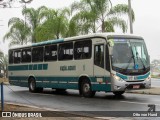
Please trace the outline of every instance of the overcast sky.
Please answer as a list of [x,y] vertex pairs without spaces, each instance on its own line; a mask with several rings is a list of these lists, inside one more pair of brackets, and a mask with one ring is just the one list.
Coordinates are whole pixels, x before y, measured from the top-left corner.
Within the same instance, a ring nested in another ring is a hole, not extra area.
[[[160,15],[159,13],[160,9],[159,4],[160,6],[160,0],[131,0],[132,4],[132,7],[135,13],[135,21],[133,25],[133,30],[135,35],[136,34],[140,35],[145,39],[149,54],[150,54],[151,58],[151,60],[156,59],[160,59]],[[8,24],[7,26],[8,20],[12,17],[22,17],[21,12],[22,7],[21,6],[17,4],[18,5],[14,5],[18,8],[0,8],[0,49],[7,53],[8,49],[8,45],[7,42],[3,43],[2,40],[2,39],[4,35],[8,30]],[[77,1],[75,0],[33,0],[33,2],[29,5],[26,6],[28,7],[32,7],[37,8],[43,5],[44,5],[50,8],[61,8],[67,6],[69,6],[73,1]],[[113,2],[113,6],[117,4],[119,4],[123,3],[128,4],[128,0],[110,0]],[[120,32],[119,31],[118,28],[116,31]],[[129,32],[129,27],[128,29],[128,34]]]

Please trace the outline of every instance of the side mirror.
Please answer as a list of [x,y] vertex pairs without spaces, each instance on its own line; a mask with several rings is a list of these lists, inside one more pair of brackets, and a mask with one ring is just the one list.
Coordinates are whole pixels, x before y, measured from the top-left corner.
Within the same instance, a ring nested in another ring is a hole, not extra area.
[[109,47],[113,47],[114,45],[114,40],[113,39],[109,39],[107,43],[108,43]]
[[109,39],[107,43],[108,43],[109,49],[109,55],[112,55],[113,53],[113,49],[114,43],[113,39]]

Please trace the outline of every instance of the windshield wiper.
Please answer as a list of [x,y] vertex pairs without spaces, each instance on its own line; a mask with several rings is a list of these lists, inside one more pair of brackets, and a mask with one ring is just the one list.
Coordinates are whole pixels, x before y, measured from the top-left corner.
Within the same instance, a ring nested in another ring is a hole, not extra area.
[[128,68],[130,64],[132,59],[134,60],[134,65],[135,67],[135,59],[134,59],[135,57],[133,53],[132,47],[131,49],[132,55],[128,62],[128,64],[125,69],[127,71]]
[[126,70],[127,70],[130,64],[132,59],[134,60],[134,66],[135,64],[134,56],[133,54],[128,62],[128,64],[125,69]]
[[139,54],[136,49],[136,54],[137,61],[138,59],[139,58],[143,66],[143,69],[145,72],[146,68],[146,67],[141,57],[138,57],[137,56],[139,56]]

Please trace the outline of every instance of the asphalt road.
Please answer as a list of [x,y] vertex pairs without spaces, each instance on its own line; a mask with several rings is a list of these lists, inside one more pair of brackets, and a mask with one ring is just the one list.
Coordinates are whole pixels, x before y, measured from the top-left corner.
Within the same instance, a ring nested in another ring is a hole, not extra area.
[[86,98],[79,96],[78,91],[76,90],[68,90],[64,93],[57,93],[54,91],[50,89],[45,89],[43,93],[29,93],[28,88],[13,86],[4,86],[5,96],[5,101],[33,105],[41,107],[50,108],[61,110],[74,111],[147,111],[148,109],[148,104],[155,104],[156,106],[156,110],[160,112],[160,96],[154,95],[146,95],[125,93],[123,96],[119,97],[114,96],[112,93],[97,92],[95,97],[93,98]]
[[[40,93],[29,93],[28,88],[15,86],[5,85],[4,88],[4,95],[5,102],[9,102],[37,106],[41,108],[46,108],[58,110],[71,111],[83,111],[81,112],[88,111],[94,111],[93,115],[99,114],[103,114],[95,111],[147,111],[148,109],[148,104],[155,104],[156,108],[156,111],[160,111],[160,96],[156,95],[148,95],[140,94],[126,93],[123,95],[119,97],[115,96],[111,93],[97,92],[94,98],[86,98],[79,96],[79,94],[77,90],[67,90],[66,92],[62,93],[58,93],[53,90],[49,89],[44,89],[44,92]],[[152,87],[158,86],[160,85],[160,81],[156,80],[157,79],[152,79]]]

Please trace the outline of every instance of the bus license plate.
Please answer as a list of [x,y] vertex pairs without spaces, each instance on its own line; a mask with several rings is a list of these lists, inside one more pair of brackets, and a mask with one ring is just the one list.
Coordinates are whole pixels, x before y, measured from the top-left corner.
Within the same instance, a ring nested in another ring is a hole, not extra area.
[[139,89],[140,87],[140,85],[133,85],[133,89]]

